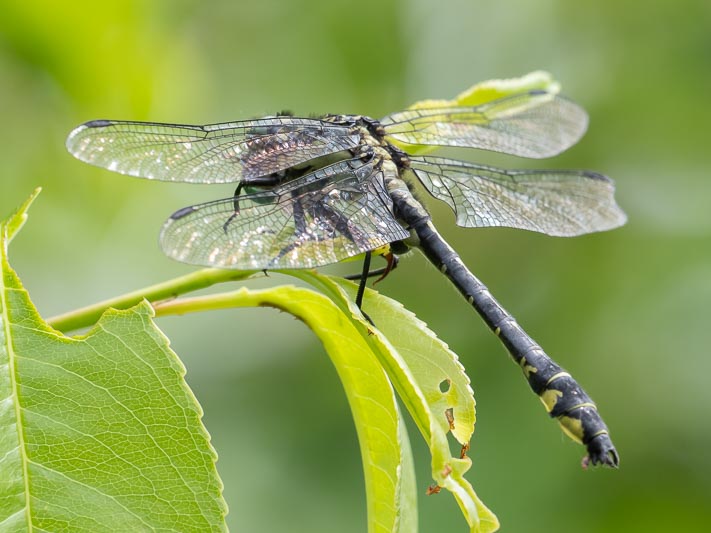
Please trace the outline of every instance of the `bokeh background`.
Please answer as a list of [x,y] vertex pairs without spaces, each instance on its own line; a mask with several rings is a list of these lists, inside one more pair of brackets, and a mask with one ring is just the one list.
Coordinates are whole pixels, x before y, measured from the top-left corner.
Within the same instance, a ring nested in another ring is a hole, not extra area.
[[[623,458],[620,471],[582,471],[578,465],[583,449],[560,435],[496,340],[445,280],[416,253],[378,288],[414,311],[460,355],[472,378],[478,403],[478,427],[470,450],[474,465],[469,476],[481,497],[498,515],[505,531],[617,532],[706,531],[711,520],[711,185],[709,147],[711,115],[711,5],[708,0],[602,0],[575,2],[556,0],[271,1],[35,2],[3,1],[0,22],[0,214],[8,214],[38,185],[44,187],[25,229],[12,245],[11,258],[42,314],[49,316],[191,271],[161,256],[156,237],[165,216],[182,206],[232,194],[231,187],[162,184],[123,177],[79,163],[63,151],[66,134],[81,121],[104,118],[206,123],[254,117],[286,109],[305,115],[333,112],[382,116],[425,97],[449,98],[479,80],[516,76],[538,69],[550,70],[592,117],[589,132],[580,144],[553,161],[531,162],[469,151],[456,156],[505,166],[590,167],[613,177],[630,223],[613,232],[567,240],[503,229],[466,230],[455,227],[446,206],[429,203],[441,229],[469,265],[544,348],[577,377],[597,401]],[[337,376],[314,336],[290,316],[268,309],[247,309],[160,320],[188,369],[188,380],[205,409],[205,421],[217,449],[233,531],[362,532],[365,528],[363,481],[354,429]],[[425,446],[412,429],[421,497],[420,525],[423,532],[465,531],[465,524],[450,495],[424,497],[430,463]],[[274,275],[251,286],[294,282]]]

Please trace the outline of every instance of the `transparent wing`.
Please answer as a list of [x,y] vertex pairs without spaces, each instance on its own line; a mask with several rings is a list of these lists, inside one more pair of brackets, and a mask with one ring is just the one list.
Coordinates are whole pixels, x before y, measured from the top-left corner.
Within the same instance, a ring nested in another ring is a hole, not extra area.
[[227,183],[278,172],[308,160],[355,147],[359,141],[359,136],[352,133],[348,124],[335,124],[319,120],[290,117],[269,117],[262,119],[200,126],[122,121],[96,120],[79,126],[71,132],[66,141],[68,151],[82,161],[124,174],[156,180],[199,183]]
[[265,192],[220,200],[182,209],[171,216],[164,226],[160,238],[164,252],[174,259],[191,264],[234,269],[276,269],[313,268],[337,262],[409,236],[393,217],[391,200],[384,186],[382,174],[373,161],[364,162],[358,158],[333,164]]
[[602,175],[588,171],[534,170],[505,170],[436,157],[411,157],[411,168],[422,183],[434,197],[444,201],[455,211],[457,224],[466,227],[504,226],[535,231],[554,236],[573,236],[592,232],[608,230],[624,224],[626,216],[614,201],[614,186],[611,180]]
[[474,107],[450,107],[406,110],[389,115],[380,121],[390,138],[407,144],[449,146],[478,148],[531,158],[542,158],[554,156],[575,144],[583,135],[587,127],[587,115],[583,109],[571,101],[544,90],[534,90],[525,93],[509,96]]

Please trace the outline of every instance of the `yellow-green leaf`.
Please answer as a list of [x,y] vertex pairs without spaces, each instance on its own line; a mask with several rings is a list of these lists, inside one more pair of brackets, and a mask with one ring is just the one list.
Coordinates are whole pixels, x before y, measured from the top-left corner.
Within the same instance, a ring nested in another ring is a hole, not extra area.
[[[310,272],[286,272],[308,281],[329,296],[349,316],[380,361],[403,402],[429,445],[432,458],[432,476],[437,484],[453,493],[473,533],[489,533],[497,530],[499,526],[497,518],[478,498],[471,485],[462,475],[471,467],[471,459],[451,454],[447,437],[448,430],[463,444],[468,444],[475,420],[473,394],[469,385],[469,380],[455,354],[422,322],[398,303],[372,290],[366,290],[363,306],[378,328],[369,325],[353,302],[356,286],[351,282]],[[451,409],[453,416],[453,430],[446,412]]]
[[550,73],[541,70],[531,72],[523,76],[515,78],[487,80],[476,84],[461,93],[451,100],[443,99],[430,99],[419,101],[411,105],[408,109],[466,106],[476,106],[508,96],[534,90],[543,90],[556,95],[560,90],[560,84],[552,78]]

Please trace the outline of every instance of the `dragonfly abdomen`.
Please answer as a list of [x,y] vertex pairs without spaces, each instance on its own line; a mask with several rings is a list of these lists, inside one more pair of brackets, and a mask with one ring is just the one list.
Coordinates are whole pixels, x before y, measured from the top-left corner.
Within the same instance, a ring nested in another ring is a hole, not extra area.
[[496,307],[501,318],[492,329],[502,342],[513,359],[521,368],[530,387],[539,397],[551,417],[557,420],[564,432],[571,438],[587,447],[589,454],[584,466],[588,460],[595,464],[599,463],[617,466],[619,458],[610,438],[608,429],[591,398],[570,374],[548,356],[545,352],[498,303],[487,290],[472,296],[472,304],[476,309],[484,306],[490,308]]
[[500,339],[513,359],[522,369],[531,388],[540,398],[550,415],[558,421],[564,432],[574,440],[587,446],[588,456],[582,461],[585,467],[589,462],[616,467],[620,460],[610,438],[608,430],[595,405],[575,379],[550,358],[536,342],[524,331],[516,321],[497,301],[482,282],[471,273],[454,250],[439,234],[421,205],[408,192],[400,190],[392,194],[396,211],[417,235],[419,247],[426,257],[444,273]]

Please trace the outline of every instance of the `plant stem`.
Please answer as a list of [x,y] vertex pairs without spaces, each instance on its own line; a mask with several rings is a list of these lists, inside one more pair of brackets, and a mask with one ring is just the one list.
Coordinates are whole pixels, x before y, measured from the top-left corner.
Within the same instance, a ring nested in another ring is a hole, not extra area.
[[177,315],[214,310],[242,307],[253,307],[266,306],[278,308],[298,316],[300,315],[288,307],[295,302],[284,296],[283,289],[288,288],[294,293],[298,295],[300,290],[306,293],[309,289],[281,285],[281,287],[257,290],[244,287],[231,291],[208,295],[159,301],[153,304],[156,317],[172,315]]
[[125,309],[137,304],[144,299],[153,302],[175,298],[180,295],[211,286],[218,283],[243,280],[253,275],[256,271],[237,271],[218,269],[203,269],[195,272],[135,291],[53,317],[47,321],[51,327],[63,332],[71,331],[92,325],[96,322],[104,311],[109,308]]

